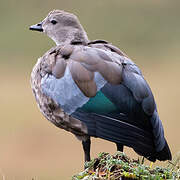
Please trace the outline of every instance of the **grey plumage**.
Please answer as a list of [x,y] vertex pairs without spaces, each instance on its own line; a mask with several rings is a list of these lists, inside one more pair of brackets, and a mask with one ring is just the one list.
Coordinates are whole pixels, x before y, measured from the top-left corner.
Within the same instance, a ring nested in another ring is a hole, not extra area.
[[50,97],[61,106],[62,109],[68,114],[72,114],[77,108],[82,106],[84,104],[89,100],[89,98],[84,96],[83,93],[82,93],[74,82],[72,78],[70,73],[69,68],[66,68],[65,74],[64,74],[63,78],[59,79],[55,78],[53,75],[46,75],[46,76],[42,78],[41,85],[43,93]]

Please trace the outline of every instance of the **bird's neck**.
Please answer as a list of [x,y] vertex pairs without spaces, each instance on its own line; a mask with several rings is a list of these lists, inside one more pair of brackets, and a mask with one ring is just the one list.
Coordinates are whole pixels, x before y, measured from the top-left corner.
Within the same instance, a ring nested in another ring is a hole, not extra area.
[[56,44],[57,45],[65,44],[66,43],[70,44],[74,42],[80,42],[84,44],[87,44],[89,42],[86,32],[82,29],[77,29],[75,28],[70,30],[67,28],[63,28],[65,29],[60,29],[62,30],[58,32],[55,38],[52,38]]

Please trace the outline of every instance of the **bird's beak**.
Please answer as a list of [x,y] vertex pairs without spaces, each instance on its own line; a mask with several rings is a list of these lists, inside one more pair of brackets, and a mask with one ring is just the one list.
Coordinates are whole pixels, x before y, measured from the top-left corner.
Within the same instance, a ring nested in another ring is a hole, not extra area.
[[42,23],[42,22],[35,25],[30,26],[29,30],[30,28],[30,30],[43,32]]

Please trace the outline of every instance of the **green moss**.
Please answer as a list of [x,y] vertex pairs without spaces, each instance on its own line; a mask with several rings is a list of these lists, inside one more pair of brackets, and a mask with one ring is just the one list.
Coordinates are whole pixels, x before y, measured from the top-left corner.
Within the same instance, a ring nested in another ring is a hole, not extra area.
[[112,155],[103,152],[98,155],[98,157],[89,162],[88,161],[85,165],[86,169],[78,174],[72,177],[72,180],[107,180],[105,179],[112,180],[124,180],[128,179],[153,180],[164,180],[171,179],[175,180],[180,179],[180,169],[178,165],[176,164],[175,163],[172,169],[173,160],[171,163],[171,167],[167,166],[167,168],[161,167],[156,167],[153,169],[148,166],[143,164],[138,160],[131,159],[123,153],[121,152],[117,152],[116,154]]

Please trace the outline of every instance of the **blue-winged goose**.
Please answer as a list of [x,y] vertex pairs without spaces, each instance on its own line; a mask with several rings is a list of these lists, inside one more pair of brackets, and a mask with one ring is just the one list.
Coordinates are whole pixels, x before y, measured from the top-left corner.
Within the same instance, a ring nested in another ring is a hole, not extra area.
[[161,160],[162,161],[171,159],[171,153],[165,138],[162,123],[159,117],[155,101],[150,88],[143,76],[140,70],[132,60],[119,49],[106,41],[102,40],[98,40],[90,41],[85,32],[77,17],[70,13],[58,10],[53,10],[42,22],[30,27],[30,30],[40,31],[46,34],[56,43],[56,47],[54,47],[44,54],[37,62],[33,69],[31,76],[31,83],[32,89],[39,107],[44,116],[56,126],[72,133],[82,141],[86,161],[90,161],[90,137],[95,137],[100,138],[114,142],[117,146],[117,150],[123,151],[123,146],[127,146],[133,148],[135,152],[145,157],[151,161]]

